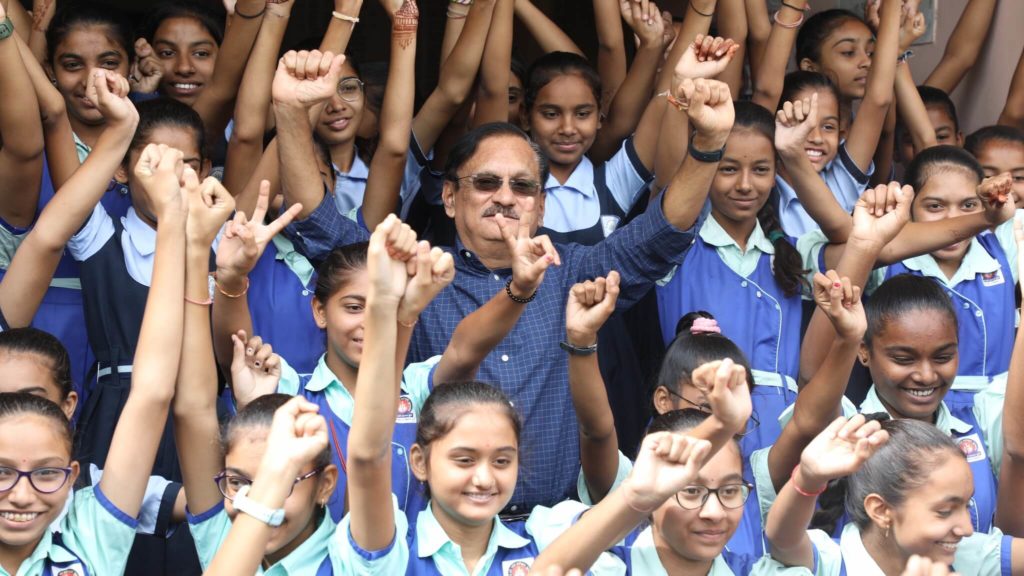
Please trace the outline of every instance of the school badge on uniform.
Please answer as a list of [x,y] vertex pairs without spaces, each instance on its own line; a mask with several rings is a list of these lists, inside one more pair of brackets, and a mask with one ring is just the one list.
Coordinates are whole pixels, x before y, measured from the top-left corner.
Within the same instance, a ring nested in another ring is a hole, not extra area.
[[968,462],[975,462],[987,459],[985,452],[984,446],[978,434],[974,433],[957,439],[957,444],[961,451],[964,455]]
[[524,559],[512,560],[503,562],[501,573],[506,576],[528,576],[533,561],[533,557],[528,559]]
[[415,423],[417,420],[412,401],[408,395],[401,395],[399,399],[397,414],[395,422],[398,423]]
[[600,219],[604,236],[606,238],[612,234],[617,229],[620,219],[618,216],[608,215],[602,215]]
[[1001,268],[989,273],[983,273],[981,276],[983,286],[989,287],[1003,284],[1005,281]]
[[82,576],[82,573],[73,568],[60,568],[54,567],[52,574],[55,576]]

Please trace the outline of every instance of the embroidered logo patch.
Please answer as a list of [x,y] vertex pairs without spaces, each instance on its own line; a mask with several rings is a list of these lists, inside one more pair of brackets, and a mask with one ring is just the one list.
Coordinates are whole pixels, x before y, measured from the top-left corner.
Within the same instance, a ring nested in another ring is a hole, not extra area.
[[979,435],[976,433],[957,439],[958,446],[968,462],[974,462],[986,459],[984,447],[980,439]]
[[1000,268],[995,271],[990,273],[983,273],[981,276],[983,286],[994,286],[1003,284],[1005,280]]
[[522,559],[503,562],[502,567],[502,573],[506,576],[526,576],[528,575],[533,558]]
[[56,576],[80,576],[80,573],[76,570],[72,568],[66,568],[68,569],[63,569],[56,573]]
[[606,215],[601,215],[601,223],[604,235],[606,237],[610,236],[617,228],[620,221],[620,218],[616,216]]
[[396,423],[403,423],[416,422],[417,420],[416,415],[413,408],[413,404],[408,395],[402,395],[399,399],[396,419]]

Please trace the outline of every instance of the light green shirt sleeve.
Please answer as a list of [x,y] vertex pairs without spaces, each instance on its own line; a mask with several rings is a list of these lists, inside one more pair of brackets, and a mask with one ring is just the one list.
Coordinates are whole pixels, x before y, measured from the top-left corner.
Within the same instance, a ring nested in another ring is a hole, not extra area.
[[764,555],[751,567],[750,576],[810,576],[815,573],[805,567],[787,567],[777,561],[770,556]]
[[332,562],[341,562],[333,566],[335,575],[350,576],[404,574],[409,560],[409,547],[405,536],[409,530],[405,514],[398,507],[397,501],[393,496],[392,501],[395,526],[395,535],[390,545],[386,549],[375,551],[365,551],[353,539],[350,525],[351,515],[347,513],[338,526],[333,539],[339,553],[336,557],[332,554]]
[[954,560],[953,567],[960,576],[975,576],[1010,575],[1010,557],[1013,538],[1005,535],[996,527],[989,533],[976,532],[971,536],[963,539],[959,544]]
[[532,537],[538,549],[542,551],[559,537],[573,525],[581,515],[589,509],[587,505],[571,500],[566,500],[550,508],[543,506],[538,506],[534,508],[526,522],[525,527],[527,531]]
[[1010,272],[1015,285],[1019,279],[1019,272],[1017,266],[1017,260],[1018,252],[1013,229],[1014,220],[1018,218],[1024,217],[1024,210],[1019,209],[1015,211],[1014,217],[1000,225],[995,229],[994,233],[998,242],[1003,249],[1010,267]]
[[[623,481],[627,478],[632,469],[632,462],[619,450],[616,475],[612,486],[609,490],[609,493],[619,487]],[[577,483],[578,497],[582,503],[588,506],[593,506],[594,504],[585,480],[582,468],[579,473]]]
[[124,572],[127,561],[135,536],[136,520],[117,508],[102,492],[98,487],[89,487],[76,492],[71,510],[65,518],[61,531],[63,542],[66,548],[77,553],[93,574],[120,574]]
[[808,270],[807,280],[813,287],[813,280],[815,272],[821,272],[819,264],[819,257],[821,252],[828,243],[828,241],[823,232],[819,230],[813,230],[799,237],[796,244],[796,248],[802,259],[804,269]]
[[[821,530],[807,530],[807,533],[815,549],[815,559],[816,569],[812,572],[816,576],[837,576],[841,573],[843,562],[842,552],[839,544],[832,539],[828,534]],[[856,570],[851,571],[848,566],[847,574],[856,574]]]
[[281,376],[277,388],[277,392],[281,394],[285,394],[294,396],[298,394],[300,390],[300,381],[299,376],[295,369],[282,357],[280,358]]
[[189,529],[195,543],[200,563],[204,570],[211,564],[217,552],[227,537],[232,524],[222,502],[213,508],[196,516],[188,515],[188,523]]
[[433,382],[433,371],[441,359],[441,355],[437,355],[424,361],[411,364],[404,369],[402,376],[402,390],[409,395],[417,414],[421,413],[424,404],[432,389],[437,384]]
[[1000,473],[1004,442],[1002,425],[1006,386],[1007,382],[1005,377],[995,379],[989,386],[975,394],[973,412],[984,438],[985,446],[994,473],[997,479]]
[[750,456],[750,463],[755,483],[755,489],[761,514],[761,521],[763,526],[769,510],[774,501],[777,497],[777,493],[772,482],[768,465],[768,455],[771,449],[771,446],[755,450]]

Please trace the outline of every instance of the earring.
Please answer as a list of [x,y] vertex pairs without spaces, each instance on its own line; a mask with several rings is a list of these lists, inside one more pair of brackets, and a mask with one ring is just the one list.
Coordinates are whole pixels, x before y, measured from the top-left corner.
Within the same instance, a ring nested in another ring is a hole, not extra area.
[[890,533],[890,525],[886,525],[885,530],[884,537],[886,540],[889,539]]

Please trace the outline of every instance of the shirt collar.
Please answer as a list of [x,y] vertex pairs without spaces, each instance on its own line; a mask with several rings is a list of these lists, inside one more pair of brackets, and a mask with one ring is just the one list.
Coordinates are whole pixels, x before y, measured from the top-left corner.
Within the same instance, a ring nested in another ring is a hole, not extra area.
[[851,522],[844,527],[840,540],[840,547],[844,563],[849,567],[856,567],[858,574],[865,576],[884,576],[884,573],[865,548],[859,530],[855,524]]
[[989,254],[976,238],[971,239],[970,245],[959,267],[951,279],[947,279],[931,255],[926,254],[907,259],[903,263],[907,268],[938,279],[950,286],[955,286],[964,280],[972,280],[979,274],[985,274],[997,271],[1000,267],[999,262]]
[[548,191],[561,188],[574,190],[586,196],[596,196],[596,191],[594,185],[594,171],[592,162],[584,155],[580,162],[570,175],[565,184],[560,184],[553,174],[550,174],[545,184],[545,190]]
[[[417,554],[419,558],[427,558],[435,555],[447,548],[453,554],[457,545],[450,539],[433,514],[432,507],[429,502],[427,507],[419,513],[416,528]],[[530,544],[530,540],[520,536],[505,526],[498,517],[494,517],[494,524],[484,556],[479,561],[483,562],[489,558],[493,558],[499,548],[512,549],[522,548]]]
[[[455,249],[457,254],[455,258],[456,268],[461,274],[463,270],[485,275],[493,272],[471,251],[462,243],[460,238],[456,234],[456,245]],[[506,272],[510,274],[510,270],[495,270],[494,272],[502,274]]]
[[350,179],[366,180],[368,177],[368,168],[359,155],[357,148],[354,152],[352,164],[348,172],[341,171],[337,166],[332,163],[332,167],[336,177],[344,177]]
[[277,563],[269,568],[265,573],[268,576],[309,574],[311,567],[314,571],[328,554],[328,543],[335,531],[336,525],[332,520],[329,513],[325,513],[316,531],[308,537],[305,541]]
[[327,354],[323,354],[320,358],[314,371],[304,388],[309,391],[314,392],[319,392],[324,390],[332,385],[336,385],[343,395],[348,396],[351,401],[351,396],[345,387],[327,365],[325,359]]
[[123,221],[125,231],[126,231],[132,244],[140,256],[151,256],[155,251],[156,237],[157,231],[141,220],[134,208],[130,207]]
[[[954,416],[949,409],[944,400],[939,404],[935,426],[940,430],[949,435],[953,435],[954,433],[963,434],[971,431],[974,427]],[[870,413],[883,412],[888,413],[877,394],[876,386],[872,385],[860,407],[860,413]]]
[[781,208],[784,212],[788,206],[793,202],[798,200],[795,189],[779,175],[777,173],[775,180],[781,203]]
[[[735,246],[738,251],[740,245],[724,230],[713,215],[706,219],[699,232],[700,237],[706,243],[718,247]],[[747,241],[747,251],[755,249],[768,254],[774,254],[774,246],[765,235],[759,223],[755,221],[755,226]]]
[[293,243],[286,237],[282,234],[277,234],[271,239],[276,249],[275,259],[283,261],[288,267],[298,278],[304,287],[308,286],[315,272],[313,265],[301,254],[296,249]]

